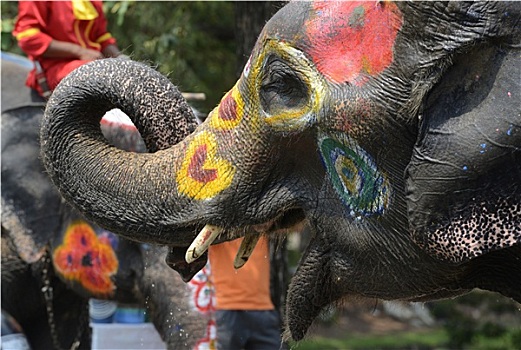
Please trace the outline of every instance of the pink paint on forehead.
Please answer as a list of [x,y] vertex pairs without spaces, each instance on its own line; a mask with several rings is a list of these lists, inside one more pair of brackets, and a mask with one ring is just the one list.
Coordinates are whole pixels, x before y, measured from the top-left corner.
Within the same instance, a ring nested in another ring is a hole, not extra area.
[[360,87],[372,76],[379,74],[393,62],[393,47],[397,33],[403,22],[401,13],[394,3],[376,2],[327,1],[313,3],[314,12],[306,23],[306,30],[310,43],[309,53],[321,73],[330,80],[337,83],[349,82]]

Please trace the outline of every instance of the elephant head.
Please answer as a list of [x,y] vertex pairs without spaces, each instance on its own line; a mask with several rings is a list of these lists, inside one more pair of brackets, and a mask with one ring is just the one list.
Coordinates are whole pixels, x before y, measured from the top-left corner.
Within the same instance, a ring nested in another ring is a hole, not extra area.
[[41,131],[42,155],[49,174],[66,199],[93,221],[117,233],[133,239],[170,245],[169,263],[188,279],[204,262],[207,245],[245,235],[245,244],[238,253],[239,262],[246,259],[248,248],[260,234],[282,234],[307,221],[313,234],[289,289],[286,314],[289,336],[300,340],[317,314],[331,303],[354,296],[422,301],[459,295],[479,286],[521,300],[520,250],[521,234],[521,134],[519,56],[521,5],[511,2],[293,2],[285,6],[266,24],[237,83],[197,129],[177,145],[151,154],[132,154],[115,150],[101,136],[97,122],[106,110],[117,106],[129,114],[143,136],[154,142],[149,125],[176,122],[185,112],[176,108],[179,99],[172,85],[162,85],[163,77],[137,63],[96,62],[78,69],[63,81],[50,99]]

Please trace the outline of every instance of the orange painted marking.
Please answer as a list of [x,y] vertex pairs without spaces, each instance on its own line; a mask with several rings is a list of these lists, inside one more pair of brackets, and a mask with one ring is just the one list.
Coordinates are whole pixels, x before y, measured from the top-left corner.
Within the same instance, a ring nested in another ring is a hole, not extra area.
[[81,284],[86,290],[97,296],[107,296],[112,294],[116,288],[111,278],[118,270],[119,263],[116,255],[109,241],[105,239],[99,239],[92,227],[87,223],[83,221],[74,221],[67,229],[65,234],[63,243],[54,250],[53,255],[53,260],[55,268],[65,279]]

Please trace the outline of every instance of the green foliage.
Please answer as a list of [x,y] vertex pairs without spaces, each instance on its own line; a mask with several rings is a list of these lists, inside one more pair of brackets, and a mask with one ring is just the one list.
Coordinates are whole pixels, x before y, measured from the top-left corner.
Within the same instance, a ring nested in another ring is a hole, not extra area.
[[337,350],[360,349],[426,349],[443,348],[448,340],[447,336],[443,330],[434,330],[426,332],[408,332],[385,335],[350,335],[340,339],[336,339],[317,337],[310,340],[306,340],[296,344],[291,344],[292,350]]
[[[395,332],[383,335],[367,334],[351,334],[347,333],[341,338],[334,338],[317,335],[298,343],[291,343],[291,348],[295,350],[315,350],[336,349],[340,350],[357,349],[431,349],[486,350],[517,350],[521,349],[521,318],[520,305],[512,300],[494,293],[477,290],[471,293],[457,298],[428,303],[428,307],[437,322],[437,327],[428,330]],[[320,320],[322,325],[328,324]],[[336,327],[333,323],[328,327]]]
[[[511,300],[492,293],[481,291],[476,291],[458,298],[437,302],[430,305],[431,312],[435,318],[441,321],[448,336],[448,345],[452,348],[489,349],[516,349],[520,347],[521,329],[521,316],[518,304]],[[514,320],[500,321],[510,315]]]
[[110,32],[117,38],[120,48],[133,59],[149,63],[171,78],[173,82],[186,92],[205,92],[207,99],[199,108],[207,112],[217,104],[222,97],[233,85],[236,79],[235,72],[236,68],[234,26],[234,8],[231,2],[157,2],[153,1],[141,2],[116,1],[118,2],[105,2],[106,14],[110,24]]
[[378,349],[382,350],[389,349],[439,349],[484,350],[519,350],[521,342],[521,329],[512,329],[506,330],[499,336],[490,337],[477,331],[472,333],[472,341],[466,343],[462,345],[456,345],[451,338],[446,329],[436,329],[428,331],[414,332],[402,332],[384,335],[363,335],[355,334],[347,335],[343,338],[335,338],[317,337],[297,343],[291,342],[290,346],[292,350],[346,350],[369,349]]
[[471,344],[475,335],[477,331],[477,325],[475,321],[470,318],[465,316],[457,311],[454,311],[452,317],[446,322],[444,327],[448,335],[449,339],[448,343],[451,348],[462,348],[466,345]]
[[17,13],[17,9],[18,3],[11,1],[8,2],[4,1],[0,1],[1,25],[1,50],[15,53],[22,54],[22,52],[17,45],[15,38],[12,35],[12,31],[14,27],[15,22]]

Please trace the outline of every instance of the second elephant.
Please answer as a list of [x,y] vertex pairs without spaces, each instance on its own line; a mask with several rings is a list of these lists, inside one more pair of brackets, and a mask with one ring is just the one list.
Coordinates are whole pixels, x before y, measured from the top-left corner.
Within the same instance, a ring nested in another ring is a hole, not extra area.
[[[83,349],[90,349],[90,333],[87,303],[89,298],[103,298],[125,303],[138,303],[146,306],[152,322],[169,348],[195,348],[213,342],[212,301],[199,293],[212,289],[205,273],[198,275],[198,284],[186,285],[177,274],[165,264],[166,248],[139,244],[117,236],[85,220],[64,202],[49,180],[39,158],[39,129],[45,103],[29,91],[23,84],[28,71],[28,59],[2,53],[2,237],[2,309],[9,313],[22,327],[33,349],[71,348],[73,344]],[[117,121],[102,122],[105,134],[113,144],[131,151],[145,151],[143,143],[134,126]]]

